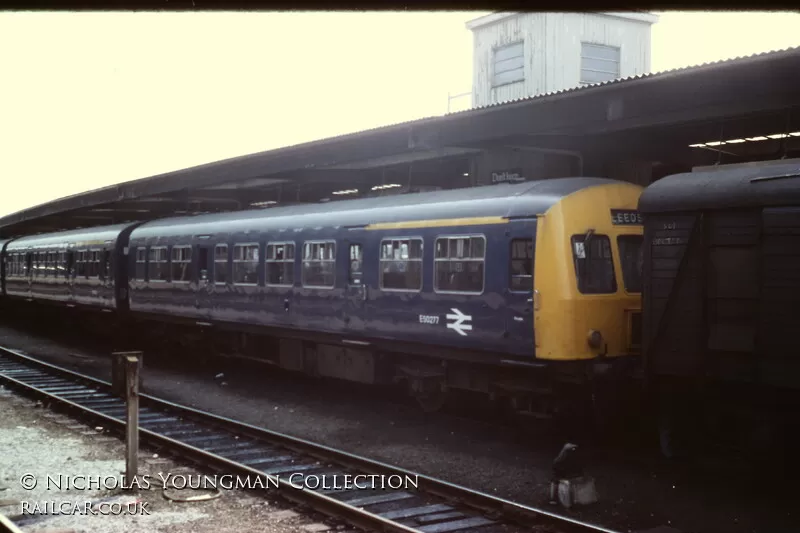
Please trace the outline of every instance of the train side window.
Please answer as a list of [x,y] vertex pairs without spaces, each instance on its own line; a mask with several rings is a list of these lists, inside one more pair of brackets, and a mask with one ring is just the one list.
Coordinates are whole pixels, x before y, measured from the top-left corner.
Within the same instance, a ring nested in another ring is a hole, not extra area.
[[422,271],[423,249],[423,240],[419,238],[393,238],[381,240],[380,265],[380,288],[384,290],[415,291],[421,290],[423,282]]
[[233,282],[236,284],[258,284],[259,245],[257,244],[234,244],[233,267]]
[[41,276],[41,252],[35,252],[33,256],[33,275],[37,278]]
[[290,286],[294,283],[295,243],[267,243],[266,255],[267,277],[266,281],[267,285],[284,286]]
[[531,291],[533,287],[534,255],[534,244],[533,239],[512,239],[511,244],[510,277],[509,288],[513,291]]
[[643,249],[643,235],[624,235],[618,237],[617,241],[625,290],[630,293],[641,293],[642,289]]
[[148,280],[152,282],[159,282],[167,280],[168,268],[168,262],[167,247],[162,246],[160,247],[150,247],[148,259],[149,259],[147,268],[148,272]]
[[87,265],[87,278],[92,278],[94,279],[99,278],[100,264],[100,254],[99,250],[91,250],[88,252]]
[[215,246],[214,265],[214,283],[223,284],[227,283],[228,277],[228,248],[227,244],[219,244]]
[[192,248],[189,246],[173,246],[171,253],[171,280],[174,282],[190,282],[190,268],[192,256]]
[[587,235],[574,235],[571,240],[578,288],[582,294],[602,294],[615,293],[617,288],[609,237],[605,235],[591,234],[587,247],[586,240]]
[[437,237],[436,242],[434,288],[436,292],[452,292],[478,294],[482,293],[484,289],[485,237],[481,236],[455,236]]
[[66,273],[66,252],[62,251],[57,253],[56,275],[55,273],[56,278],[66,278],[67,274]]
[[84,250],[80,250],[76,252],[75,271],[75,277],[86,277],[86,256],[88,252]]
[[301,277],[301,281],[304,287],[325,288],[333,288],[335,284],[335,242],[329,241],[308,241],[304,243],[303,258]]
[[142,281],[146,281],[147,265],[147,251],[146,247],[138,247],[136,250],[135,279]]
[[348,283],[351,285],[362,285],[363,253],[363,248],[361,244],[350,244],[349,251],[348,276]]

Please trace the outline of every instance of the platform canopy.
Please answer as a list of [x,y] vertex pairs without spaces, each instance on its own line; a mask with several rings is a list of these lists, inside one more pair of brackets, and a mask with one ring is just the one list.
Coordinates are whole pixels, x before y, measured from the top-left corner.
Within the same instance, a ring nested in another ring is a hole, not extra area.
[[234,158],[93,190],[20,211],[0,219],[0,237],[169,216],[343,199],[349,197],[484,184],[486,170],[474,163],[479,154],[525,151],[561,152],[574,155],[581,164],[572,173],[629,180],[620,168],[635,162],[647,168],[644,185],[667,174],[690,171],[692,166],[742,162],[796,155],[800,147],[800,49],[796,48],[624,79],[409,122]]

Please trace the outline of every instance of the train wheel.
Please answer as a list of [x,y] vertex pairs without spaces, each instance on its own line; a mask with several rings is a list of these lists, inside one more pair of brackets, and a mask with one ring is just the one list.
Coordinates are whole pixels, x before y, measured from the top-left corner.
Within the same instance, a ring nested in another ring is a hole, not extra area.
[[437,392],[433,392],[415,393],[414,396],[415,400],[425,413],[430,413],[440,411],[446,405],[448,398],[448,392],[439,391]]
[[449,395],[444,386],[443,382],[438,379],[409,378],[407,382],[409,389],[409,394],[412,396],[423,411],[429,413],[439,411],[446,405]]

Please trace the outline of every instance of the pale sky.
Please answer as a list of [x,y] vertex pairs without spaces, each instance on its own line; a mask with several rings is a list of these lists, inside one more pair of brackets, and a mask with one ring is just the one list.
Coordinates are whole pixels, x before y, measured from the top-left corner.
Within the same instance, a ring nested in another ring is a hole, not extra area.
[[[0,216],[68,195],[203,163],[428,116],[445,114],[448,94],[470,92],[472,71],[472,35],[463,23],[487,12],[413,13],[17,13],[0,12],[0,175],[4,187],[0,199]],[[652,71],[657,71],[800,45],[800,15],[792,13],[693,13],[665,12],[652,30]],[[468,98],[453,104],[457,108],[470,104]]]

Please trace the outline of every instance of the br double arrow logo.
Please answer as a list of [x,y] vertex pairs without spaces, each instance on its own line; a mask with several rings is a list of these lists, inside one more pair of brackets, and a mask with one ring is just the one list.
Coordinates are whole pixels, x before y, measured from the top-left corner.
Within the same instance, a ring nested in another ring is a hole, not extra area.
[[455,330],[459,334],[463,336],[467,336],[466,331],[472,331],[472,325],[468,323],[472,321],[472,316],[463,314],[461,311],[455,308],[451,308],[452,314],[447,314],[446,317],[448,321],[447,328]]

